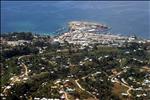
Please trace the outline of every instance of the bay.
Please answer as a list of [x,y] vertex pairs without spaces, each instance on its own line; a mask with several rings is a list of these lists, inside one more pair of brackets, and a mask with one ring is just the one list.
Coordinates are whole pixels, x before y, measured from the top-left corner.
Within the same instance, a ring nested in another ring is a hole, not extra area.
[[150,38],[150,2],[148,1],[2,1],[1,4],[1,33],[9,32],[13,32],[28,31],[37,33],[42,34],[48,34],[55,35],[55,31],[60,28],[66,26],[69,21],[75,21],[73,20],[84,21],[88,21],[101,23],[106,24],[112,28],[111,32],[115,34],[130,35],[136,34],[137,36],[146,38]]

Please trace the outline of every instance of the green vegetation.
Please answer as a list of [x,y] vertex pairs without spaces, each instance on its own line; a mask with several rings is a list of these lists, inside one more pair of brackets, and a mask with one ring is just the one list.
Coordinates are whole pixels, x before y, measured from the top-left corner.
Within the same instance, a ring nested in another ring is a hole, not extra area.
[[[122,100],[132,98],[137,98],[136,96],[138,92],[133,91],[135,90],[130,91],[133,97],[123,96],[120,95],[129,89],[123,85],[122,79],[129,84],[125,84],[134,88],[142,87],[143,89],[147,89],[147,85],[142,86],[142,84],[148,77],[149,72],[144,69],[143,66],[148,66],[145,68],[150,68],[150,53],[147,44],[130,43],[126,43],[126,47],[119,47],[103,46],[99,44],[92,45],[83,47],[85,49],[80,49],[81,46],[67,43],[61,44],[57,42],[51,42],[51,38],[46,36],[44,37],[39,36],[35,38],[29,33],[13,33],[10,35],[4,35],[3,38],[7,40],[11,40],[15,41],[19,39],[30,40],[30,42],[23,45],[19,45],[13,46],[1,44],[2,45],[1,66],[2,64],[1,79],[1,87],[9,86],[12,81],[9,79],[15,76],[19,79],[19,81],[15,81],[13,86],[7,91],[10,98],[15,98],[16,100],[21,98],[25,100],[36,97],[43,98],[43,97],[50,98],[58,98],[60,99],[62,95],[61,91],[65,92],[68,96],[68,98],[91,99],[95,98],[102,100]],[[117,77],[117,81],[122,83],[111,82]],[[148,93],[143,91],[138,93]],[[116,87],[119,86],[122,90]],[[27,69],[27,75],[25,74]],[[113,72],[114,69],[117,72]],[[78,79],[78,84],[76,83]]]
[[9,59],[5,61],[1,64],[1,70],[2,68],[1,75],[1,85],[3,86],[4,84],[8,84],[7,83],[11,77],[15,74],[15,75],[19,75],[20,73],[20,69],[18,65],[17,64],[17,59],[15,58],[11,58],[13,59]]

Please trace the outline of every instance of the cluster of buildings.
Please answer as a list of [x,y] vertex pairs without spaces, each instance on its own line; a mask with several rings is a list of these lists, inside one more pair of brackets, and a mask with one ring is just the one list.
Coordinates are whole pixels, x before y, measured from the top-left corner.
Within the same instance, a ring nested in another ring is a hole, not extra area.
[[[111,34],[108,32],[106,31],[110,29],[108,26],[102,24],[96,23],[86,22],[74,21],[69,23],[69,31],[59,36],[54,39],[55,41],[59,41],[60,43],[64,43],[62,42],[67,41],[69,43],[85,45],[97,43],[104,45],[108,45],[119,46],[124,44],[122,43],[129,42],[134,42],[132,41],[140,42],[138,41],[136,41],[136,37],[132,36],[133,37],[128,37],[115,34]],[[139,41],[141,42],[143,42],[143,41]]]
[[76,31],[77,30],[83,32],[97,32],[97,33],[105,31],[111,29],[109,27],[103,24],[89,22],[79,21],[71,21],[73,22],[69,22],[69,30],[72,31]]
[[12,40],[14,41],[4,39],[2,36],[0,39],[0,44],[4,44],[12,46],[25,45],[26,43],[30,43],[30,41],[24,40]]
[[[141,43],[146,42],[150,42],[150,40],[146,40],[138,39],[134,36],[129,37],[120,35],[118,34],[112,34],[109,32],[107,31],[111,29],[109,26],[103,24],[90,22],[78,21],[71,21],[68,26],[68,30],[67,32],[63,32],[63,34],[60,34],[52,38],[49,38],[45,36],[40,36],[40,37],[35,35],[34,38],[34,40],[51,42],[55,42],[64,43],[66,40],[68,43],[77,44],[86,45],[98,43],[104,45],[117,46],[121,46],[126,42],[136,42]],[[1,40],[1,44],[7,44],[12,46],[23,45],[26,43],[30,43],[33,41],[21,40],[16,40],[14,41],[6,40],[1,37],[0,42]],[[61,29],[60,30],[61,32]]]

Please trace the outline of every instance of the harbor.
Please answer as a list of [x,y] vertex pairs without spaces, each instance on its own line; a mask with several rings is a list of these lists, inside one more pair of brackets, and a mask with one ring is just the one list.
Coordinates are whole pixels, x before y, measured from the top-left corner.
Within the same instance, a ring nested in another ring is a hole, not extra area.
[[115,34],[112,34],[108,31],[111,29],[108,25],[97,23],[90,22],[78,21],[72,21],[68,23],[68,31],[63,33],[64,34],[58,34],[60,35],[56,36],[54,40],[59,42],[62,43],[65,41],[69,42],[67,43],[80,44],[85,45],[97,43],[104,45],[110,45],[110,44],[115,46],[116,45],[121,45],[125,42],[129,40],[130,41],[134,40],[134,38],[132,37],[123,36]]

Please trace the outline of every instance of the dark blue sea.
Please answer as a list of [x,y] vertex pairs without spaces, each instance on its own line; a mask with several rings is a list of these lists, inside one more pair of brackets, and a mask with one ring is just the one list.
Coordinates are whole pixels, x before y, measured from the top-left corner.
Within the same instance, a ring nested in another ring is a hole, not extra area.
[[66,26],[69,21],[79,20],[80,21],[86,21],[97,22],[105,24],[112,27],[111,33],[117,34],[130,35],[135,34],[141,37],[148,38],[150,38],[150,2],[148,1],[94,1],[19,1],[4,1],[2,2],[1,3],[1,33],[19,31],[29,31],[41,34],[45,34],[43,33],[54,35],[53,32],[58,29],[64,26]]

